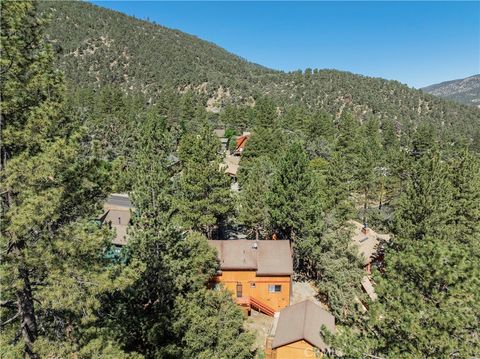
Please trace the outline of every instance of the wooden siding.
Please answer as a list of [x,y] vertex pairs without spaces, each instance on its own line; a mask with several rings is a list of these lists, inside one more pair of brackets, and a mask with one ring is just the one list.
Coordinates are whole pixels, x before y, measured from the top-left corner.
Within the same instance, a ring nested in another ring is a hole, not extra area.
[[[304,340],[298,341],[272,350],[271,358],[280,359],[288,359],[319,358],[323,358],[323,354],[316,348],[311,345],[311,344]],[[270,359],[267,356],[266,359]]]
[[[216,277],[215,281],[223,284],[225,288],[232,292],[232,297],[237,298],[237,284],[241,282],[242,288],[242,297],[253,297],[263,302],[277,311],[278,311],[290,305],[291,280],[290,276],[256,276],[256,271],[223,271],[221,275]],[[281,285],[281,291],[272,293],[269,292],[269,285]]]

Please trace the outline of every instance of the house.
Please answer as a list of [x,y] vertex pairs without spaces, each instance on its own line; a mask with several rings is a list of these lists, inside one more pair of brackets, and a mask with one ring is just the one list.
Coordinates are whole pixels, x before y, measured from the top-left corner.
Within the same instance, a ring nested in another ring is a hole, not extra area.
[[236,180],[237,174],[239,167],[240,157],[227,154],[222,165],[224,169],[225,173],[229,175]]
[[221,269],[213,280],[213,284],[221,284],[231,292],[237,303],[241,306],[245,313],[249,314],[252,308],[271,316],[276,312],[290,305],[293,269],[292,253],[289,241],[281,240],[262,240],[258,241],[248,240],[210,240],[208,244],[217,249]]
[[108,225],[116,230],[116,235],[112,242],[113,246],[123,246],[127,244],[127,228],[130,222],[131,214],[134,209],[127,194],[115,193],[109,196],[104,206],[105,212],[101,218],[101,222]]
[[227,150],[228,142],[228,138],[225,137],[226,130],[223,128],[217,128],[213,131],[215,135],[220,141],[221,143],[221,152],[225,152]]
[[331,313],[309,300],[306,300],[286,308],[275,314],[274,322],[269,336],[266,341],[265,350],[265,359],[293,359],[323,357],[323,355],[329,348],[321,334],[321,330],[323,326],[330,332],[335,333],[335,319]]
[[389,235],[384,235],[378,234],[371,229],[365,226],[358,222],[354,221],[349,222],[354,226],[354,230],[352,239],[354,244],[357,245],[358,249],[364,260],[364,267],[367,274],[371,274],[371,267],[373,263],[382,261],[381,243],[389,240]]
[[225,132],[226,132],[225,128],[215,128],[217,129],[213,129],[215,130],[213,131],[215,135],[219,138],[224,138],[225,136]]
[[247,135],[243,135],[238,137],[236,140],[236,146],[234,152],[232,153],[236,155],[240,155],[242,154],[247,141],[249,139],[250,135],[248,133]]
[[[379,234],[367,227],[356,221],[349,222],[354,226],[354,231],[352,239],[354,244],[357,246],[359,251],[362,256],[364,261],[363,263],[366,274],[361,281],[361,285],[364,291],[369,297],[371,301],[375,301],[377,299],[377,295],[370,277],[372,266],[372,264],[380,264],[383,260],[382,243],[390,241],[390,236],[385,234]],[[364,303],[357,298],[357,301],[364,312],[368,309],[368,303]]]

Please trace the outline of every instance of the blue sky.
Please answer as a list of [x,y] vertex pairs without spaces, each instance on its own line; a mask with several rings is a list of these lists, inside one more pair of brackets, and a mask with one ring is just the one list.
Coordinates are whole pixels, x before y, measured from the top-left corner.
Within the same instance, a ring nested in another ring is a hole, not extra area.
[[396,80],[414,87],[418,87],[480,73],[480,1],[470,2],[169,2],[147,1],[92,1],[93,3],[144,19],[149,19],[167,27],[181,30],[212,42],[250,61],[275,69],[287,71],[309,68],[333,68],[373,76]]

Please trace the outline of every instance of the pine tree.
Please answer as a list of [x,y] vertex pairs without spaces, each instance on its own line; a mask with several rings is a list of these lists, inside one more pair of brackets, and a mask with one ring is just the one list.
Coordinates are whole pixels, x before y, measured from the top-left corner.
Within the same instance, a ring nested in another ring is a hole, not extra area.
[[93,345],[90,340],[100,340],[107,346],[117,345],[111,340],[85,334],[95,323],[100,297],[116,287],[121,288],[130,281],[119,266],[111,265],[103,254],[111,239],[107,231],[91,220],[99,213],[97,205],[105,196],[107,175],[81,130],[63,114],[63,78],[53,67],[52,49],[44,40],[43,30],[45,21],[37,15],[36,2],[2,2],[1,7],[1,64],[2,80],[1,84],[2,102],[1,127],[2,134],[1,155],[1,181],[2,207],[1,246],[2,255],[1,282],[2,356],[13,357],[24,355],[30,357],[67,356],[80,350],[84,345]]
[[271,128],[275,127],[275,125],[277,118],[277,112],[275,103],[269,98],[263,97],[258,100],[254,108],[255,124],[256,127]]
[[315,210],[318,205],[312,195],[314,188],[313,174],[310,168],[307,156],[301,144],[294,142],[285,152],[278,162],[267,197],[268,210],[271,223],[272,231],[281,238],[294,241],[297,236],[304,232],[309,218],[314,217]]
[[268,209],[266,201],[266,194],[269,188],[269,176],[272,169],[272,165],[268,159],[264,157],[260,157],[247,161],[243,161],[239,179],[241,185],[241,189],[238,200],[238,220],[252,231],[257,240],[266,234],[268,227]]
[[240,358],[245,359],[253,357],[252,347],[254,340],[254,336],[243,329],[243,316],[237,305],[232,301],[230,292],[223,291],[213,291],[204,289],[187,296],[178,298],[176,305],[176,318],[178,318],[174,324],[176,331],[182,333],[179,344],[181,357],[188,358]]
[[[113,336],[130,352],[138,352],[149,357],[167,355],[176,342],[177,333],[172,329],[174,304],[177,296],[186,294],[204,287],[209,279],[215,274],[217,265],[215,251],[209,247],[205,238],[197,233],[191,233],[185,236],[173,225],[175,188],[174,174],[171,170],[168,157],[172,149],[172,141],[165,122],[158,118],[151,117],[144,124],[142,130],[143,134],[139,148],[135,152],[134,165],[131,169],[132,183],[131,195],[135,210],[132,220],[133,224],[129,234],[129,244],[127,250],[129,261],[140,263],[143,269],[141,275],[135,283],[124,290],[111,297],[104,304],[104,309],[110,318],[107,322]],[[129,320],[125,321],[126,312]]]
[[326,203],[325,207],[328,214],[328,222],[330,226],[337,228],[343,226],[346,220],[352,217],[355,209],[351,197],[351,193],[354,187],[354,180],[352,172],[345,158],[339,152],[334,152],[327,165],[325,178],[326,186]]
[[230,179],[220,170],[220,159],[217,151],[219,147],[218,141],[206,127],[200,134],[186,134],[182,139],[180,144],[179,153],[183,166],[178,185],[179,194],[177,204],[178,213],[177,220],[181,227],[200,231],[212,239],[214,229],[221,226],[233,209],[233,205],[230,193]]
[[459,156],[453,160],[451,175],[451,180],[454,192],[452,201],[454,213],[454,220],[450,222],[455,228],[460,238],[472,238],[475,234],[480,232],[480,160],[473,154],[464,149]]
[[379,131],[379,124],[377,120],[370,118],[360,131],[361,135],[359,138],[359,167],[356,172],[357,176],[356,180],[357,184],[356,186],[358,191],[363,195],[363,206],[362,221],[365,226],[367,223],[367,213],[369,206],[369,201],[372,196],[376,200],[379,186],[380,188],[381,170],[379,165],[382,161],[381,156],[381,143]]
[[[143,270],[141,276],[134,284],[110,297],[104,304],[104,310],[108,313],[106,323],[112,336],[122,343],[125,351],[141,353],[147,357],[186,358],[209,355],[229,356],[236,354],[246,358],[250,357],[251,336],[243,332],[243,317],[232,300],[230,293],[207,290],[207,284],[217,271],[217,255],[204,236],[194,231],[187,232],[175,225],[173,218],[176,214],[177,178],[169,166],[168,156],[172,148],[171,137],[164,123],[159,119],[152,118],[144,125],[142,142],[136,152],[135,165],[132,169],[133,179],[132,198],[135,210],[127,253],[130,261],[141,263]],[[182,157],[187,159],[189,154],[183,143],[181,149]],[[205,333],[213,334],[223,340],[215,340]],[[203,336],[195,337],[201,328]]]
[[[480,342],[476,333],[478,326],[480,290],[478,279],[480,272],[478,265],[480,258],[479,233],[477,229],[470,235],[466,234],[462,225],[458,225],[453,199],[456,193],[455,186],[463,181],[451,181],[451,166],[441,160],[438,153],[425,153],[414,163],[405,189],[397,204],[396,215],[396,233],[392,243],[385,251],[386,271],[375,276],[378,300],[370,306],[368,316],[355,328],[340,335],[340,349],[353,357],[363,357],[370,354],[399,358],[422,357],[476,357]],[[474,208],[467,199],[462,208]],[[479,180],[477,174],[471,183]]]

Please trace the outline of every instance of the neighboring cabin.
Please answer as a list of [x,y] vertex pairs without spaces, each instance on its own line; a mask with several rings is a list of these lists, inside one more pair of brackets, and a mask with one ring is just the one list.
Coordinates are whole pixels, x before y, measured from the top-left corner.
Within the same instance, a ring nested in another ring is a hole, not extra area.
[[371,274],[372,265],[379,265],[383,261],[382,244],[385,242],[389,241],[389,235],[382,234],[378,234],[370,228],[366,227],[360,223],[355,221],[349,221],[354,226],[354,230],[352,238],[353,242],[358,246],[358,249],[364,260],[364,267],[367,274]]
[[250,138],[251,134],[250,132],[244,132],[243,134],[236,139],[236,146],[234,151],[233,152],[234,155],[238,155],[240,156],[243,152],[248,139]]
[[328,331],[334,333],[335,331],[335,319],[330,313],[311,301],[307,300],[293,305],[276,313],[270,335],[267,339],[265,349],[265,359],[297,359],[306,358],[323,357],[323,353],[329,349],[321,334],[321,329],[324,325]]
[[[364,267],[366,273],[361,282],[362,287],[372,301],[376,300],[377,296],[370,278],[372,266],[381,266],[383,261],[383,244],[389,241],[390,236],[385,234],[378,234],[370,228],[366,227],[360,223],[355,221],[350,222],[354,227],[354,231],[352,237],[353,242],[358,248],[360,254],[362,255]],[[366,303],[364,308],[366,311]]]
[[277,240],[263,240],[259,241],[247,240],[210,240],[209,244],[218,250],[220,270],[212,282],[216,284],[220,283],[231,292],[236,301],[247,314],[252,308],[272,316],[278,311],[290,305],[292,274],[293,276],[293,266],[292,253],[289,241]]

